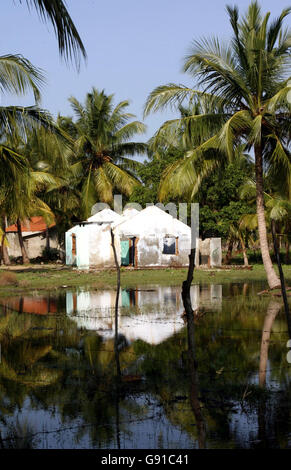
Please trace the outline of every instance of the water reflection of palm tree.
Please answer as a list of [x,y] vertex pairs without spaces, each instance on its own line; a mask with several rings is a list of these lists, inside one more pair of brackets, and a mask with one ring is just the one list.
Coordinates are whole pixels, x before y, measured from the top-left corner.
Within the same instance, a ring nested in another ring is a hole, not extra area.
[[271,300],[268,306],[267,312],[265,317],[264,322],[262,333],[261,346],[260,354],[259,375],[259,386],[264,387],[266,383],[266,373],[268,358],[268,354],[270,339],[272,328],[273,323],[282,306],[282,304],[276,301]]
[[195,359],[194,332],[194,317],[192,314],[192,318],[187,317],[188,348],[188,364],[190,376],[190,403],[195,417],[197,428],[198,438],[198,442],[199,448],[205,448],[205,443],[206,431],[205,422],[198,396],[199,396],[199,383],[197,369],[197,363]]
[[189,257],[189,265],[187,277],[182,286],[182,296],[183,304],[185,309],[187,325],[188,353],[188,364],[190,375],[190,402],[196,421],[198,436],[198,442],[199,448],[205,448],[206,427],[204,418],[201,410],[201,406],[198,398],[199,392],[199,384],[197,370],[197,363],[195,359],[195,339],[194,312],[192,308],[191,297],[190,292],[194,269],[195,250],[191,249],[191,253]]
[[[282,306],[282,304],[276,301],[271,300],[268,306],[263,326],[262,333],[261,346],[260,353],[259,376],[259,387],[265,387],[266,383],[266,372],[267,368],[270,339],[272,328],[274,321]],[[270,438],[267,428],[267,421],[266,423],[267,413],[266,398],[262,397],[258,405],[258,441],[260,447],[266,447],[273,446],[275,443],[269,442]]]

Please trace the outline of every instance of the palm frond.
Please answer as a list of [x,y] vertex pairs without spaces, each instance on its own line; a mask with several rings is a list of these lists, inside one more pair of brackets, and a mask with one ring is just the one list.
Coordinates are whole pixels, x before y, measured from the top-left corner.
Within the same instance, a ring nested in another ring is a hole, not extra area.
[[146,132],[146,127],[142,122],[138,121],[133,121],[123,126],[115,132],[115,137],[117,141],[121,141],[129,139],[136,134],[142,134]]
[[223,126],[221,130],[218,135],[219,147],[221,151],[226,153],[230,161],[232,161],[234,157],[235,139],[241,134],[246,133],[249,129],[251,125],[251,121],[250,116],[248,111],[241,110],[234,114]]
[[221,107],[223,104],[223,100],[219,97],[217,97],[213,94],[208,94],[202,91],[197,90],[187,87],[183,85],[178,85],[171,83],[170,84],[159,86],[152,91],[149,95],[146,101],[144,109],[144,116],[150,115],[150,112],[154,112],[162,110],[169,106],[172,108],[181,106],[184,100],[187,98],[190,104],[197,100],[202,99],[207,97],[211,102],[213,106],[217,106]]
[[140,185],[140,182],[126,171],[111,162],[108,162],[102,166],[105,174],[110,182],[111,182],[111,186],[117,189],[122,193],[126,195],[130,195],[135,187]]
[[35,100],[39,102],[41,88],[45,81],[43,73],[37,68],[32,65],[31,62],[20,55],[5,55],[0,57],[0,92],[5,92],[3,91],[19,94],[23,94],[31,90],[34,94]]
[[248,229],[252,231],[257,229],[258,225],[258,221],[257,214],[255,213],[251,214],[246,214],[241,217],[239,225],[240,229]]
[[[291,79],[289,79],[289,81],[285,83],[285,86],[284,86],[273,96],[266,102],[266,111],[273,113],[284,106],[287,110],[288,108],[290,114],[291,106],[291,101],[289,98],[289,94],[291,94]],[[290,47],[291,49],[291,45],[290,43]]]
[[[52,24],[58,40],[58,44],[60,53],[66,60],[74,58],[78,68],[80,61],[80,54],[86,59],[86,53],[85,48],[77,30],[62,0],[26,0],[26,2],[29,7],[34,6],[34,7],[44,21],[49,20]],[[18,1],[22,4],[22,0]]]

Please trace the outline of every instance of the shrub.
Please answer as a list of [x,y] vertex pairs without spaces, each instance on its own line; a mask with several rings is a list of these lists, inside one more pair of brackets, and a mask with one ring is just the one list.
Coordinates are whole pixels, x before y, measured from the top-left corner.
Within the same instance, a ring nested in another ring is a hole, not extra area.
[[44,260],[49,261],[55,261],[59,259],[60,257],[59,250],[55,248],[44,248],[42,251],[42,256]]
[[9,272],[5,272],[0,275],[0,286],[4,286],[13,285],[17,286],[18,284],[17,276],[15,273]]

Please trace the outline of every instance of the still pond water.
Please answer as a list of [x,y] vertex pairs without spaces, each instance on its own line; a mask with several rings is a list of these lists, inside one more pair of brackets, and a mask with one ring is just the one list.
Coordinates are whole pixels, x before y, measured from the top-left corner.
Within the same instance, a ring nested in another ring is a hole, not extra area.
[[[195,350],[188,353],[187,328],[181,301],[180,287],[167,287],[153,286],[121,291],[119,298],[118,338],[115,334],[115,291],[60,290],[55,296],[35,295],[0,299],[0,332],[1,352],[0,375],[0,448],[127,448],[253,448],[262,447],[291,448],[291,366],[287,359],[287,330],[281,299],[274,297],[265,297],[256,295],[265,286],[259,283],[199,286],[194,284],[191,292],[193,308],[198,308],[198,317],[195,321]],[[120,366],[121,376],[117,372]]]

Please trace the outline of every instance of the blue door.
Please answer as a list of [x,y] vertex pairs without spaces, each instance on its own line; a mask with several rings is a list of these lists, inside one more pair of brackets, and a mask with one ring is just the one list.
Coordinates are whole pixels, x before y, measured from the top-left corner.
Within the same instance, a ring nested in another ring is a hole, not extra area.
[[126,266],[130,265],[129,264],[129,240],[124,240],[126,241],[121,241],[121,265]]

